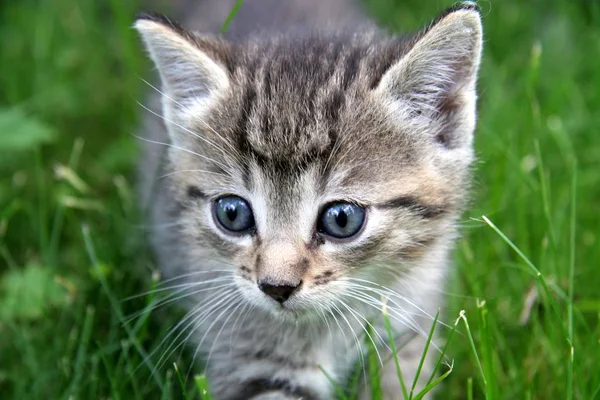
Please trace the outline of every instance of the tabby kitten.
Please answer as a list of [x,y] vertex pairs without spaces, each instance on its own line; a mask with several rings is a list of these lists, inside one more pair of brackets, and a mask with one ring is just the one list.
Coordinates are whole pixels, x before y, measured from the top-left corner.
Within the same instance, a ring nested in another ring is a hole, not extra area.
[[[341,0],[248,0],[243,5],[226,36],[196,33],[158,15],[139,16],[135,24],[160,75],[162,88],[151,101],[141,134],[145,139],[141,192],[154,226],[152,240],[164,276],[174,280],[174,294],[187,298],[189,313],[178,326],[165,353],[189,341],[206,369],[215,399],[329,399],[335,397],[330,377],[342,385],[363,355],[367,339],[376,342],[383,365],[382,384],[385,400],[402,397],[382,320],[382,308],[386,309],[394,326],[405,382],[412,383],[432,319],[441,304],[440,293],[447,270],[458,218],[466,200],[473,156],[472,141],[476,117],[476,80],[482,45],[480,14],[474,3],[463,3],[446,11],[420,32],[402,38],[377,30],[353,5]],[[186,10],[188,27],[216,31],[233,2],[204,1]],[[432,363],[427,360],[418,387],[431,375]],[[372,323],[373,333],[364,333],[367,325]]]

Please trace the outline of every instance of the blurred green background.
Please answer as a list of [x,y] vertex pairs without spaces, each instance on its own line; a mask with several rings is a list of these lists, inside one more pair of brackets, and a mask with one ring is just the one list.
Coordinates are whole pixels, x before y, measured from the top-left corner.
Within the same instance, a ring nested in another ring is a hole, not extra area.
[[[139,77],[149,77],[149,68],[131,25],[139,4],[127,1],[59,0],[4,0],[0,5],[0,399],[109,398],[115,399],[193,397],[194,389],[181,387],[171,361],[187,369],[185,359],[174,359],[149,374],[158,357],[143,361],[177,319],[170,309],[125,323],[128,317],[153,299],[122,300],[152,287],[155,268],[144,240],[147,229],[136,208],[134,167],[137,158],[135,130],[143,110],[137,103],[148,89]],[[484,59],[481,67],[479,121],[476,137],[477,161],[473,204],[462,220],[463,236],[456,248],[456,269],[447,287],[449,306],[442,319],[451,326],[463,309],[470,328],[461,319],[448,351],[454,366],[438,398],[564,399],[600,399],[600,247],[598,243],[600,177],[600,2],[591,0],[501,0],[481,2],[485,33]],[[406,31],[421,27],[452,2],[439,0],[366,0],[367,9],[389,28]],[[497,227],[498,232],[483,220],[483,214]]]

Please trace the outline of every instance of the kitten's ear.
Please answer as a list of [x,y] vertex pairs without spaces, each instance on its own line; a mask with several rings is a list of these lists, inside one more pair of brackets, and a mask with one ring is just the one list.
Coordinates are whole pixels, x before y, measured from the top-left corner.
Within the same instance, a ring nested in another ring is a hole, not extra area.
[[[392,65],[382,77],[378,89],[390,96],[399,103],[397,109],[402,113],[404,118],[430,119],[446,123],[453,126],[440,128],[436,134],[438,140],[448,147],[452,147],[471,143],[471,138],[475,123],[476,79],[481,56],[482,42],[482,28],[478,7],[473,3],[467,2],[450,9],[438,17],[435,21],[416,37],[414,45],[397,63]],[[449,132],[449,128],[457,132]]]
[[169,96],[182,103],[187,100],[207,97],[228,87],[229,83],[228,73],[216,56],[219,50],[217,42],[199,38],[182,28],[165,17],[158,15],[145,14],[138,17],[134,25],[145,43],[146,47],[160,74],[164,88]]

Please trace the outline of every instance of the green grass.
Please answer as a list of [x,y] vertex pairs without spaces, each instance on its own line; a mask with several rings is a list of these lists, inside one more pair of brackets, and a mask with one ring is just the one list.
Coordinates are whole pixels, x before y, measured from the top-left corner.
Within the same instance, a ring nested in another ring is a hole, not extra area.
[[[157,300],[150,295],[124,302],[124,298],[155,286],[155,268],[145,244],[146,228],[136,209],[134,164],[137,156],[134,132],[142,110],[136,103],[147,89],[138,76],[147,76],[147,65],[130,25],[136,9],[134,2],[78,0],[3,2],[0,12],[0,392],[2,399],[93,398],[192,398],[207,387],[204,377],[183,381],[189,365],[185,357],[174,357],[152,373],[158,358],[148,357],[177,317],[170,312],[153,312],[152,317],[127,321],[128,316]],[[600,182],[600,3],[582,0],[482,1],[486,42],[480,82],[480,117],[476,136],[477,162],[473,204],[463,219],[463,236],[456,248],[456,269],[447,286],[449,308],[439,319],[456,328],[455,332],[438,324],[437,332],[453,338],[445,350],[452,361],[452,372],[443,380],[439,398],[536,399],[600,399],[600,271],[599,218]],[[368,0],[368,7],[386,26],[408,30],[420,27],[451,1]],[[439,372],[449,371],[443,363]]]

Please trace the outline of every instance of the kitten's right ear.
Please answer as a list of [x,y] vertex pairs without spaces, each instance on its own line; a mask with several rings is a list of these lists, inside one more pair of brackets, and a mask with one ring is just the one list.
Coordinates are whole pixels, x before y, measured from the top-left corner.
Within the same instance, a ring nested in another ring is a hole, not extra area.
[[134,26],[141,36],[151,57],[160,73],[164,89],[168,96],[180,103],[186,103],[186,100],[199,99],[208,97],[227,88],[229,84],[228,73],[215,56],[214,50],[218,43],[212,43],[208,40],[200,39],[163,16],[150,14],[143,14],[137,18]]
[[[435,134],[436,140],[449,148],[470,146],[471,138],[475,124],[476,82],[482,48],[482,34],[481,17],[477,6],[471,2],[464,2],[446,11],[416,37],[411,49],[383,75],[378,87],[379,94],[399,105],[396,109],[401,111],[404,122],[408,120],[415,121],[426,131]],[[432,129],[431,121],[439,121],[436,129]]]

